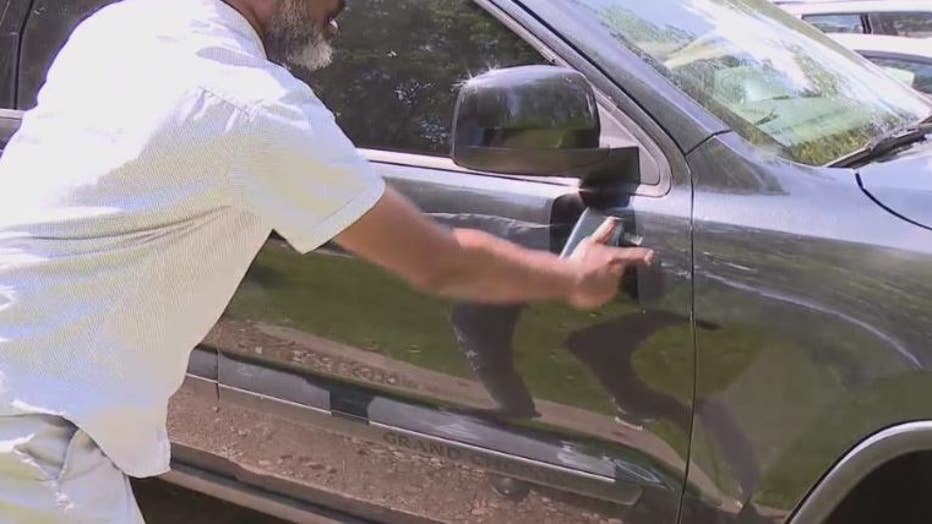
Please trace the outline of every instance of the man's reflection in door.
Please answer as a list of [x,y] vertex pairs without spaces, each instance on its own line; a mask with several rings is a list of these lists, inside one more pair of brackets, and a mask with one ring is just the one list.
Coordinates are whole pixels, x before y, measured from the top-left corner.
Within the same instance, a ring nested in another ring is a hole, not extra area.
[[474,372],[496,405],[493,413],[512,418],[534,418],[538,416],[531,393],[515,367],[513,345],[514,332],[524,306],[518,305],[507,305],[501,306],[464,303],[459,303],[453,306],[451,321],[457,341]]
[[[564,344],[567,350],[588,367],[600,384],[609,394],[616,409],[617,420],[630,426],[640,427],[659,418],[669,419],[685,429],[689,422],[689,408],[667,394],[654,390],[640,378],[633,367],[632,355],[652,336],[661,330],[679,325],[688,325],[689,318],[663,311],[652,311],[626,315],[582,329],[569,335]],[[531,393],[515,367],[513,344],[514,334],[524,306],[520,305],[500,306],[461,303],[454,305],[451,321],[458,343],[476,375],[496,404],[495,414],[517,418],[532,418],[538,416]]]
[[[690,317],[659,309],[650,309],[623,315],[570,333],[563,342],[564,347],[586,366],[609,395],[615,408],[615,421],[629,428],[649,431],[653,421],[666,420],[689,434],[691,413],[688,405],[646,383],[637,373],[633,359],[636,352],[656,334],[666,329],[689,327]],[[457,302],[453,307],[450,320],[459,346],[479,380],[495,403],[495,408],[488,410],[468,410],[474,414],[517,419],[528,419],[540,417],[532,394],[515,366],[514,335],[525,305],[494,305]],[[731,470],[740,487],[743,517],[755,512],[750,500],[760,481],[760,470],[749,441],[729,408],[708,395],[696,408],[696,416]],[[473,227],[532,248],[551,250],[553,228],[489,215],[459,214],[434,214],[435,218],[453,227]],[[636,278],[625,290],[637,299],[639,283]],[[713,330],[717,327],[697,321],[697,328]],[[663,286],[662,282],[647,280],[647,287]],[[561,246],[565,238],[555,243]]]
[[[610,396],[616,411],[616,422],[637,430],[648,430],[652,423],[661,419],[671,422],[688,433],[690,425],[690,408],[673,397],[650,386],[638,375],[633,362],[634,353],[654,335],[664,329],[689,326],[690,318],[661,309],[631,313],[589,326],[570,334],[564,342],[565,348],[587,367]],[[454,306],[451,319],[456,337],[472,368],[497,406],[485,414],[518,419],[539,418],[532,394],[515,367],[513,345],[514,333],[525,305],[499,306],[461,303]],[[725,405],[710,397],[697,406],[696,414],[732,471],[741,491],[742,515],[746,517],[756,514],[751,499],[760,481],[759,466],[746,436],[738,425],[734,415]],[[712,330],[716,327],[703,324],[700,328]]]

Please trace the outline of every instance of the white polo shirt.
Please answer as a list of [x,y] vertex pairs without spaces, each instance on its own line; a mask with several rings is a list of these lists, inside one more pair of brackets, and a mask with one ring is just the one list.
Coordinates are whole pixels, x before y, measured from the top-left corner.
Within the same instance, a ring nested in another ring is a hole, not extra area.
[[165,427],[167,402],[183,380],[190,352],[218,319],[259,249],[274,228],[300,252],[313,250],[353,223],[380,198],[385,186],[333,121],[334,117],[305,84],[266,59],[262,43],[248,22],[222,0],[125,0],[101,10],[79,26],[52,65],[38,101],[0,159],[0,414],[33,412],[61,415],[85,430],[120,468],[134,477],[167,472],[170,448]]

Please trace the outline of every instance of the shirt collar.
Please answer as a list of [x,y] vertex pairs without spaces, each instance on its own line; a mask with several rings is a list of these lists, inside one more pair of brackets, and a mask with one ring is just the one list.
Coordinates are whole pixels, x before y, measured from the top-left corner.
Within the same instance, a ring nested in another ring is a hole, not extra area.
[[216,4],[216,13],[219,19],[232,30],[238,34],[253,41],[261,51],[263,55],[267,57],[265,46],[256,30],[248,20],[237,10],[222,0],[212,0],[211,3]]

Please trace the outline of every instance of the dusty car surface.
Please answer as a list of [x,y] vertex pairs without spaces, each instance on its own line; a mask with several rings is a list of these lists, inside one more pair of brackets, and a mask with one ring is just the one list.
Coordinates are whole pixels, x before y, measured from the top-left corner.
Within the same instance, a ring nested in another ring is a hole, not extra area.
[[[625,227],[617,242],[654,248],[662,264],[627,277],[620,300],[593,314],[558,306],[491,306],[430,299],[331,246],[302,258],[273,234],[253,264],[226,313],[191,357],[186,384],[173,401],[169,422],[174,448],[172,482],[297,522],[345,518],[391,522],[622,522],[626,523],[929,522],[932,510],[925,492],[932,462],[932,143],[926,140],[932,104],[817,30],[768,2],[756,0],[349,0],[334,66],[313,75],[296,70],[328,105],[348,134],[391,184],[442,223],[480,228],[529,246],[560,252],[602,215],[619,217]],[[49,64],[76,24],[109,0],[7,0],[0,28],[0,128],[8,137],[37,98]]]

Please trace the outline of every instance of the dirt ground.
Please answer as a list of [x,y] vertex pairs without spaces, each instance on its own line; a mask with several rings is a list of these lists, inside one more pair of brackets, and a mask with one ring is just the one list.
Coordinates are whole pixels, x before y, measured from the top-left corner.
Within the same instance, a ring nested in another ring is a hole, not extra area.
[[[444,522],[469,524],[506,522],[515,524],[584,523],[621,524],[621,519],[606,516],[615,512],[614,506],[589,499],[568,499],[562,494],[535,490],[519,502],[509,502],[493,494],[485,474],[470,467],[312,429],[255,411],[230,408],[219,409],[214,405],[183,390],[173,400],[169,418],[169,428],[173,441],[225,457],[253,470],[297,482],[321,493],[329,493],[347,503],[373,504],[395,511],[394,521],[403,521],[405,515]],[[212,524],[255,521],[208,521]]]

